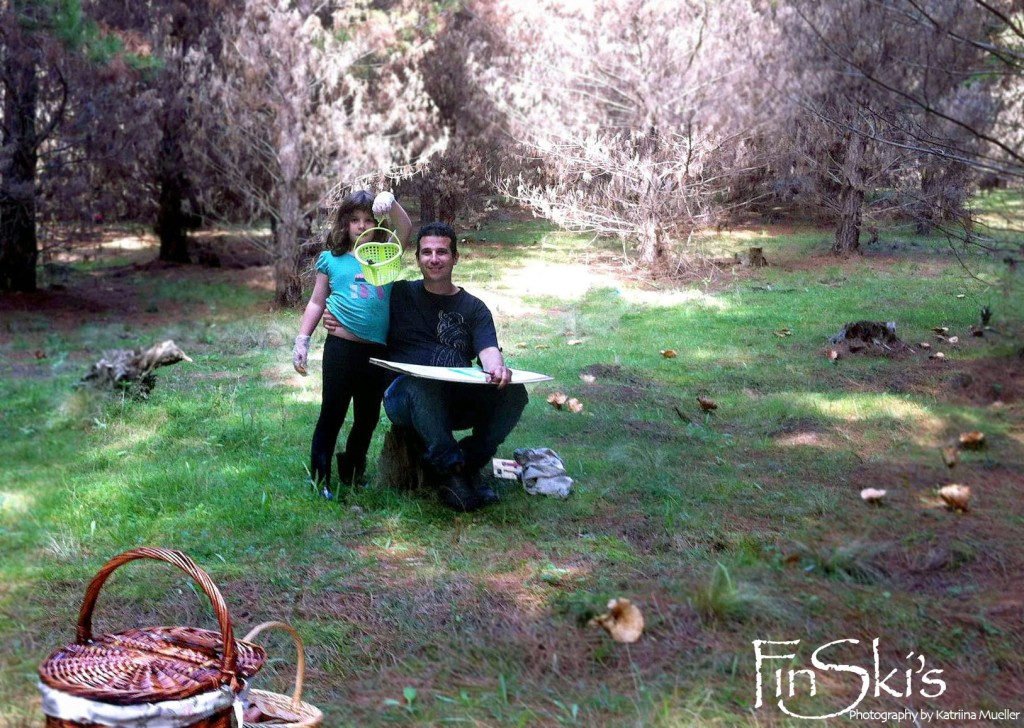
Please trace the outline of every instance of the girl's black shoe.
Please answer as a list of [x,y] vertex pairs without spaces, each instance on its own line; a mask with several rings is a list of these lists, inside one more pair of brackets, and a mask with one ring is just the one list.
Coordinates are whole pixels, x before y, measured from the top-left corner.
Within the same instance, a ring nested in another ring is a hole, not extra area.
[[355,484],[362,484],[365,476],[365,458],[358,460],[349,456],[346,452],[340,452],[336,454],[337,472],[338,481],[343,485],[351,487]]

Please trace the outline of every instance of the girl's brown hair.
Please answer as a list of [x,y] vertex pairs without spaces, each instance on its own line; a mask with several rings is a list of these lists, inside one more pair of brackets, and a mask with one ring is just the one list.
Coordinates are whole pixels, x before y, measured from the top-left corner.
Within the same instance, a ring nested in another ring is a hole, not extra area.
[[[354,241],[349,238],[348,223],[353,213],[358,210],[364,211],[373,217],[372,207],[374,199],[374,195],[368,191],[363,190],[352,193],[343,201],[334,214],[330,232],[327,238],[327,244],[333,255],[340,256],[352,250]],[[387,233],[382,230],[375,230],[373,235],[364,237],[360,242],[382,242],[388,239]]]

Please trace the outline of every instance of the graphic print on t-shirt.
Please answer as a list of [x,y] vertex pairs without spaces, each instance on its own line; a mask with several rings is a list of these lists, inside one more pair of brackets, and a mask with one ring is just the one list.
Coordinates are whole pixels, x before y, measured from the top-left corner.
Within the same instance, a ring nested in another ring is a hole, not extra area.
[[366,299],[375,297],[379,300],[384,300],[384,288],[377,286],[373,286],[366,282],[364,275],[362,273],[355,275],[355,282],[349,285],[351,299]]
[[438,323],[435,337],[440,345],[434,348],[431,365],[436,366],[462,366],[467,361],[470,348],[470,337],[468,328],[462,315],[456,312],[438,311]]

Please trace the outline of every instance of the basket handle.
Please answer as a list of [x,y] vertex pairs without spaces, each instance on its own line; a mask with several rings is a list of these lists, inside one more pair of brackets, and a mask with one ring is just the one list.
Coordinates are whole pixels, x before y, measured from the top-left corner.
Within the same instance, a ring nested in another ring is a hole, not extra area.
[[109,560],[92,579],[88,585],[80,611],[76,634],[76,643],[85,645],[92,640],[92,614],[101,588],[112,572],[124,564],[141,559],[152,559],[172,564],[183,571],[198,583],[214,607],[220,629],[223,647],[221,670],[223,675],[229,677],[232,690],[237,691],[240,686],[236,672],[237,657],[231,619],[222,595],[207,573],[198,566],[186,555],[180,551],[156,547],[143,547],[127,551]]
[[297,631],[287,623],[276,621],[269,621],[258,625],[250,630],[243,639],[243,641],[252,641],[260,633],[268,629],[280,629],[289,633],[295,642],[297,653],[297,663],[295,687],[292,698],[292,710],[296,713],[300,712],[303,687],[304,682],[305,662],[304,646],[301,638]]
[[397,233],[389,228],[381,226],[377,226],[366,230],[357,237],[352,246],[353,251],[360,245],[364,243],[377,242],[372,240],[368,240],[360,242],[364,236],[377,230],[383,230],[389,234],[392,242],[396,243],[400,249],[400,253],[404,252],[404,246]]

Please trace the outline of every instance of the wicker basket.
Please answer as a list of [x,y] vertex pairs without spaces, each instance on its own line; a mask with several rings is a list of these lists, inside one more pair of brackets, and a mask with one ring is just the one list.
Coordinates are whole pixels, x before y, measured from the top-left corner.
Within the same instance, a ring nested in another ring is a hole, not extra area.
[[269,621],[254,627],[243,639],[250,642],[261,632],[268,629],[280,629],[289,633],[295,642],[297,653],[297,662],[295,688],[291,697],[277,693],[254,689],[249,692],[250,703],[258,709],[263,716],[256,722],[245,721],[244,728],[263,728],[272,725],[276,728],[313,728],[322,724],[323,714],[318,708],[301,700],[302,695],[305,667],[305,658],[303,642],[296,630],[286,623],[275,621]]
[[[394,282],[401,271],[401,258],[403,250],[401,244],[400,239],[395,232],[383,227],[375,227],[364,231],[356,240],[353,252],[363,271],[364,276],[369,283],[376,286],[381,286]],[[374,242],[358,243],[365,236],[372,234],[379,230],[383,230],[390,235],[392,242]]]
[[[231,619],[221,593],[208,575],[182,552],[160,548],[140,548],[125,552],[107,562],[88,584],[79,615],[75,642],[53,652],[38,668],[45,693],[55,694],[70,701],[100,704],[105,710],[110,706],[188,705],[200,702],[212,693],[226,694],[229,704],[212,715],[197,715],[195,722],[188,723],[189,728],[229,728],[231,724],[232,700],[245,687],[243,679],[257,673],[267,657],[261,647],[234,639]],[[94,636],[92,632],[92,614],[101,588],[113,571],[126,563],[140,559],[150,559],[167,562],[179,568],[197,582],[213,605],[220,628],[219,632],[185,627],[152,627]],[[51,728],[90,728],[112,724],[85,722],[48,714],[46,725]]]

